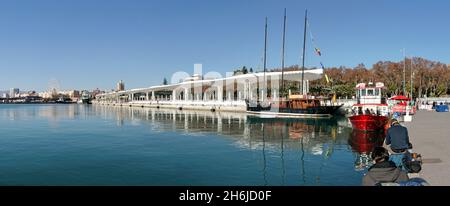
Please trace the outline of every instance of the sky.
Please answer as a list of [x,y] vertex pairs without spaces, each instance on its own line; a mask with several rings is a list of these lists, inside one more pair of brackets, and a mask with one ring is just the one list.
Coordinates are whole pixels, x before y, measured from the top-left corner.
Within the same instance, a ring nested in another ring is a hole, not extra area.
[[[380,60],[399,61],[403,58],[402,48],[406,49],[406,56],[418,56],[445,63],[450,63],[449,47],[450,43],[450,5],[449,1],[387,0],[370,1],[366,0],[314,1],[290,0],[114,0],[0,0],[0,91],[15,87],[25,90],[45,91],[56,85],[62,90],[69,89],[113,89],[119,80],[124,80],[127,89],[160,85],[165,77],[169,79],[177,70],[192,74],[196,63],[203,64],[203,73],[214,71],[223,74],[244,66],[251,67],[255,70],[262,70],[262,60],[264,45],[264,18],[268,18],[267,68],[280,67],[282,35],[283,11],[287,8],[286,53],[286,65],[301,64],[305,8],[308,9],[309,24],[305,65],[309,67],[320,67],[320,61],[325,67],[338,66],[354,67],[362,62],[368,67]],[[322,56],[315,55],[311,35],[314,39],[314,44],[322,51]]]

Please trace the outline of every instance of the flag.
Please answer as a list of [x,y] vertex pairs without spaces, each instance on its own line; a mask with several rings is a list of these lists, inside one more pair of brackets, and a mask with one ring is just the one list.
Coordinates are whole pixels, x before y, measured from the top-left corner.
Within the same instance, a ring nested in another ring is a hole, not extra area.
[[325,76],[327,83],[329,83],[329,79],[326,73]]
[[316,53],[320,56],[321,56],[321,52],[319,48],[315,48]]
[[323,64],[322,63],[321,61],[320,64],[323,70],[325,70],[325,68]]

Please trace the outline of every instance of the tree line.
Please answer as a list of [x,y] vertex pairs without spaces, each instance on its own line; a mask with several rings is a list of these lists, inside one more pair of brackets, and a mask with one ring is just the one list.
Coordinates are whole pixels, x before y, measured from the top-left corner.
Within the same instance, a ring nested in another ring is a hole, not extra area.
[[[388,96],[403,95],[410,97],[411,93],[411,82],[412,84],[412,94],[413,98],[422,97],[438,97],[450,94],[450,66],[440,62],[434,61],[419,57],[407,58],[399,62],[387,61],[379,61],[368,68],[364,64],[360,64],[353,68],[344,66],[325,68],[323,78],[316,80],[310,82],[310,95],[325,96],[335,93],[337,97],[344,98],[351,98],[356,95],[354,89],[357,83],[380,82],[384,83],[385,87],[384,93]],[[284,90],[279,92],[286,94],[289,89],[294,92],[299,90],[299,82],[287,82],[286,80]],[[252,68],[248,69],[245,65],[241,68],[234,70],[234,75],[240,75],[254,72]],[[284,71],[295,71],[301,69],[298,65],[293,65],[284,68]],[[403,93],[403,73],[405,73],[405,87],[406,93]],[[280,67],[266,70],[270,72],[277,71],[281,71]],[[165,77],[162,85],[167,85],[167,80]],[[315,68],[304,68],[307,69],[317,69]]]
[[[412,82],[412,90],[413,98],[422,97],[435,97],[444,96],[450,94],[450,66],[440,62],[428,60],[420,57],[412,57],[399,62],[387,61],[380,61],[372,65],[372,68],[367,68],[364,64],[360,64],[353,68],[344,66],[338,67],[325,68],[323,78],[316,80],[310,82],[310,93],[313,95],[321,95],[336,94],[337,97],[346,98],[351,98],[356,94],[354,89],[357,83],[382,82],[386,85],[384,91],[387,96],[400,95],[411,96],[411,80]],[[298,88],[298,84],[290,82],[285,82],[286,88],[291,89]],[[294,71],[300,68],[297,64],[284,69],[284,71]],[[403,72],[405,70],[405,86],[406,94],[403,93]],[[276,68],[269,71],[279,71],[282,69]],[[314,68],[304,68],[307,69],[316,69]]]

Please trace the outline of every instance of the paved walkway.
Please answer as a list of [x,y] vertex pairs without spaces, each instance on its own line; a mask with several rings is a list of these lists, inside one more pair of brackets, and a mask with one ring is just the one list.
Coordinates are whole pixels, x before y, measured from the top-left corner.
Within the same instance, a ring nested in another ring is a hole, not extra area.
[[440,112],[419,110],[413,117],[413,121],[411,122],[401,123],[408,128],[409,132],[410,140],[413,145],[413,151],[421,154],[424,162],[422,166],[423,168],[420,176],[426,180],[432,185],[443,185],[450,186],[450,112]]

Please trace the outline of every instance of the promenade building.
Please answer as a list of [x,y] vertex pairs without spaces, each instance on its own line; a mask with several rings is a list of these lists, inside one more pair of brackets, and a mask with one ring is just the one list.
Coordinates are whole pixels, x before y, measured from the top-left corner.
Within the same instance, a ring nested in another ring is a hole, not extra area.
[[[219,77],[215,78],[207,75],[203,76],[198,74],[190,76],[188,75],[181,79],[172,79],[172,84],[153,86],[145,88],[139,88],[127,90],[121,90],[125,89],[122,80],[117,85],[117,90],[112,92],[97,95],[93,103],[103,104],[136,106],[143,107],[158,107],[200,109],[208,109],[232,111],[242,111],[246,109],[246,101],[255,101],[274,100],[278,99],[281,85],[281,72],[261,72],[236,75],[223,78]],[[322,78],[323,69],[313,69],[304,71],[303,94],[307,94],[309,90],[309,83],[310,81]],[[289,93],[297,91],[301,84],[302,71],[286,71],[284,74],[284,81],[293,83],[295,90],[291,91],[291,88],[286,88],[285,91],[289,90]]]

